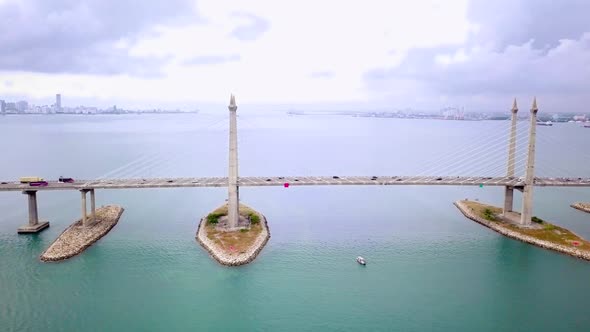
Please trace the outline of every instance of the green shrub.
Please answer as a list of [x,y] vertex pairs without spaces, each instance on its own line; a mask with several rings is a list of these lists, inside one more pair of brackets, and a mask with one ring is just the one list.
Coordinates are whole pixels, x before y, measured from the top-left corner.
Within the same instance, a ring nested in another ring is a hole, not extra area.
[[243,233],[247,232],[250,230],[248,229],[240,229],[240,232]]
[[542,219],[535,216],[534,216],[531,218],[532,222],[533,222],[541,224],[545,221],[543,220]]
[[486,208],[483,212],[483,216],[486,220],[495,221],[496,219],[495,215],[494,215],[493,211],[488,208]]
[[556,229],[556,226],[551,224],[545,224],[544,227],[545,230],[552,230]]
[[253,224],[258,224],[260,222],[260,218],[257,214],[253,213],[251,213],[249,214],[250,222]]
[[224,215],[225,214],[219,213],[210,213],[207,217],[207,222],[210,224],[217,224],[219,220],[220,217]]

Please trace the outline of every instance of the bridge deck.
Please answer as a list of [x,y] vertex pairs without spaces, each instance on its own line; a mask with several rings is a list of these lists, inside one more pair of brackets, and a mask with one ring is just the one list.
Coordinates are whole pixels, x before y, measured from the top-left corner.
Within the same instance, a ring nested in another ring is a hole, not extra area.
[[[239,186],[282,186],[287,183],[292,186],[303,185],[442,185],[459,186],[463,185],[478,186],[482,184],[486,186],[510,186],[519,187],[524,186],[523,178],[492,177],[420,176],[380,176],[376,177],[364,176],[344,176],[340,177],[328,176],[306,176],[298,177],[290,176],[288,177],[239,177]],[[123,179],[79,180],[73,183],[62,183],[55,181],[48,181],[48,186],[42,187],[31,186],[27,184],[22,184],[17,181],[6,181],[0,182],[0,191],[49,190],[111,189],[169,188],[188,187],[227,187],[228,177],[197,177],[195,178],[145,178]],[[534,186],[586,187],[590,187],[590,178],[535,178]]]

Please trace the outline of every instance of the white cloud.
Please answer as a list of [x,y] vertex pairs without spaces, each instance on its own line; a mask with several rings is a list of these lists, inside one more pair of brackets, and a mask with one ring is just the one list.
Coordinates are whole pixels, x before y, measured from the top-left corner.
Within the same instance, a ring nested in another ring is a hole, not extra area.
[[[506,106],[515,96],[523,100],[531,100],[533,96],[537,96],[545,111],[588,111],[584,108],[588,101],[588,87],[590,83],[590,33],[586,33],[575,39],[562,39],[553,47],[538,49],[534,47],[534,41],[530,40],[520,45],[511,45],[499,51],[490,46],[476,46],[460,50],[450,54],[436,54],[436,50],[423,50],[424,54],[416,52],[404,60],[403,64],[398,68],[373,72],[367,79],[376,96],[387,93],[392,89],[399,88],[398,95],[389,99],[402,99],[408,101],[415,97],[412,93],[418,93],[428,97],[429,101],[428,107],[442,107],[437,97],[453,96],[455,102],[460,102],[468,108],[482,107],[488,109]],[[414,85],[407,85],[408,80]]]
[[[135,43],[124,39],[117,43],[118,49],[127,49],[130,56],[145,57],[149,56],[170,57],[171,61],[160,69],[164,76],[150,79],[125,75],[104,76],[61,74],[45,74],[14,72],[3,73],[4,78],[13,82],[12,87],[0,86],[0,94],[21,94],[39,98],[54,96],[57,90],[68,96],[111,98],[169,102],[177,101],[214,102],[225,101],[229,92],[235,93],[241,101],[257,103],[297,103],[367,101],[370,96],[363,81],[363,74],[372,68],[381,67],[392,68],[400,63],[410,49],[435,47],[443,45],[462,45],[473,28],[466,19],[466,0],[363,1],[255,1],[202,0],[197,2],[198,16],[205,21],[182,27],[155,26],[152,33]],[[252,34],[255,38],[232,39],[232,31],[247,22],[243,17],[236,17],[236,13],[247,13],[268,21],[268,30],[260,34]],[[239,55],[239,61],[218,62],[207,65],[191,66],[186,63],[195,58],[237,59],[234,55]],[[465,54],[446,57],[443,62],[463,61]],[[313,77],[318,72],[332,72],[331,79]]]
[[434,60],[438,64],[445,66],[453,64],[465,62],[465,61],[469,60],[469,56],[466,54],[464,49],[460,49],[455,52],[456,53],[450,54],[442,54],[436,55]]

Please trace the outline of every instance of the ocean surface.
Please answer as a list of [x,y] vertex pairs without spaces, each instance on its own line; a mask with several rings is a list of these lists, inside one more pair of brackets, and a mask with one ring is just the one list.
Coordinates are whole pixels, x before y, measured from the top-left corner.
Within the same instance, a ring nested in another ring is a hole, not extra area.
[[[452,205],[454,200],[469,198],[500,205],[503,201],[503,188],[484,186],[333,186],[240,188],[241,200],[267,216],[272,237],[258,258],[246,267],[230,268],[216,264],[194,240],[199,219],[224,201],[227,193],[225,188],[97,190],[97,205],[116,203],[126,210],[114,230],[83,253],[62,263],[41,263],[37,257],[71,223],[80,216],[80,193],[73,191],[38,193],[40,218],[51,221],[51,227],[38,235],[17,235],[16,229],[27,221],[26,197],[18,192],[0,192],[0,331],[503,331],[589,331],[590,263],[508,239],[467,219]],[[450,121],[318,116],[256,115],[238,108],[240,176],[325,175],[500,175],[505,173],[508,121]],[[54,179],[61,175],[81,179],[96,178],[226,176],[228,148],[227,110],[214,114],[67,116],[0,116],[0,179],[9,181],[25,175]],[[590,176],[590,131],[577,124],[557,124],[552,127],[537,127],[537,176]],[[535,188],[533,213],[590,239],[590,216],[568,206],[575,201],[590,201],[589,188]],[[522,176],[528,122],[519,122],[517,169]],[[362,268],[354,261],[359,254],[366,258],[368,265]],[[515,196],[515,208],[519,210],[521,197]]]

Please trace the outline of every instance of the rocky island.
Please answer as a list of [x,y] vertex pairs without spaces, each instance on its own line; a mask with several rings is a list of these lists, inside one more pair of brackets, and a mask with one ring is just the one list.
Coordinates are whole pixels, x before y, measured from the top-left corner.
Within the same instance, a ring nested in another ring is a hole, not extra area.
[[590,213],[590,203],[577,202],[573,204],[570,206],[581,211],[585,212]]
[[578,258],[586,260],[590,260],[590,242],[580,237],[574,233],[564,228],[555,225],[536,217],[532,217],[533,223],[529,226],[522,226],[514,223],[502,217],[502,210],[501,208],[473,201],[462,200],[454,203],[466,217],[491,229],[505,236],[531,244],[547,249],[563,253]]
[[238,227],[235,229],[228,229],[227,218],[228,220],[228,206],[226,204],[213,211],[200,220],[199,226],[196,235],[196,239],[211,256],[218,262],[223,265],[230,266],[237,266],[246,264],[253,261],[269,240],[270,236],[266,218],[263,215],[249,207],[240,203],[239,206],[239,216]]
[[95,221],[90,226],[82,226],[82,219],[78,220],[68,227],[40,256],[40,260],[48,262],[51,261],[61,261],[72,257],[82,252],[109,232],[117,223],[124,210],[122,207],[115,205],[108,205],[96,209]]

